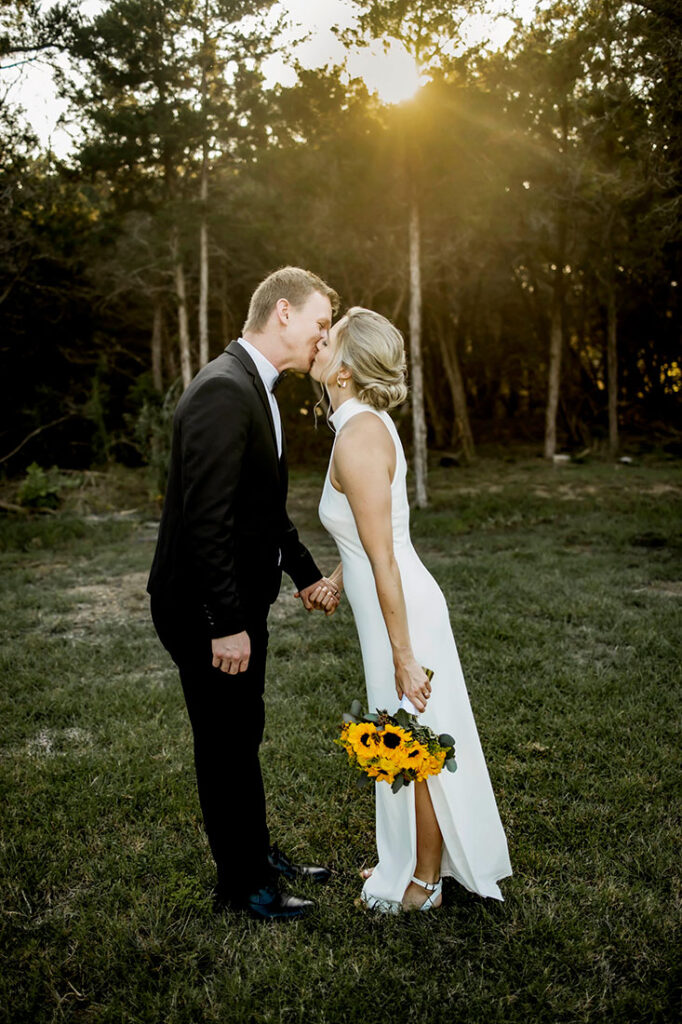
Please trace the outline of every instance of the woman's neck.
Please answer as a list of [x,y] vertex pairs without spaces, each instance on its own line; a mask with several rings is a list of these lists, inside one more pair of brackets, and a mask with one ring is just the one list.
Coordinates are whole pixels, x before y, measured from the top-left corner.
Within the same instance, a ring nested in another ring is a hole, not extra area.
[[349,388],[343,389],[334,386],[334,389],[328,389],[330,403],[333,411],[336,412],[342,404],[349,400],[357,397],[357,395],[353,392],[348,393]]

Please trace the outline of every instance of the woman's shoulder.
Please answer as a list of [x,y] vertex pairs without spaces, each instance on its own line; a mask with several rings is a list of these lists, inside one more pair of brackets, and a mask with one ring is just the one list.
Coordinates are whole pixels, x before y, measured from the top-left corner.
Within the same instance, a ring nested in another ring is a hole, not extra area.
[[392,460],[395,455],[395,446],[390,431],[381,414],[368,409],[357,412],[342,428],[336,438],[334,453],[337,464],[351,462],[356,465],[368,466],[379,461]]
[[390,434],[388,426],[384,421],[384,413],[368,408],[359,410],[344,424],[337,436],[337,444],[353,445],[376,441],[385,438],[390,439]]

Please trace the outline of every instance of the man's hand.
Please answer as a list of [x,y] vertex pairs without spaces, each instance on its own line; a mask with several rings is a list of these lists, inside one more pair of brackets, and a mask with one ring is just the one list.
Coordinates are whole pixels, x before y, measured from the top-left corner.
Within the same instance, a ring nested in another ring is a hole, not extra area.
[[307,611],[322,610],[328,616],[332,615],[338,606],[340,599],[340,593],[338,587],[330,579],[323,577],[322,579],[295,593],[294,597],[302,600]]
[[244,671],[248,668],[251,651],[249,634],[243,631],[238,634],[212,639],[213,667],[218,669],[227,674],[237,674]]

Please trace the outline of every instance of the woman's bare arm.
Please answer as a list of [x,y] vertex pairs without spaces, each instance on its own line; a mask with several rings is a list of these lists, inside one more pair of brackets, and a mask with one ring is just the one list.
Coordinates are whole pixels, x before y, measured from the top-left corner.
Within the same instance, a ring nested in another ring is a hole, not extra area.
[[425,710],[430,688],[428,679],[416,660],[412,651],[401,579],[393,548],[391,480],[395,471],[396,459],[394,443],[385,425],[371,412],[353,417],[337,438],[333,461],[333,477],[349,501],[363,547],[372,567],[378,598],[392,648],[397,693],[400,698],[404,693],[420,712]]

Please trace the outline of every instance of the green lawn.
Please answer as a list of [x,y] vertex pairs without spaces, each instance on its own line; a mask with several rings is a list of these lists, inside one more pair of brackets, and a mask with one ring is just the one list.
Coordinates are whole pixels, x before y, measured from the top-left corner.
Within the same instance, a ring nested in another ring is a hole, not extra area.
[[[679,1020],[680,824],[679,706],[682,584],[679,462],[547,466],[540,460],[490,460],[475,468],[433,470],[431,509],[413,514],[413,539],[445,591],[477,721],[509,840],[514,876],[503,883],[505,903],[485,902],[449,880],[442,912],[378,919],[354,905],[361,886],[357,868],[374,861],[372,794],[357,792],[335,738],[341,713],[363,690],[360,659],[348,606],[330,620],[304,615],[288,587],[272,613],[264,768],[272,834],[291,855],[330,864],[335,872],[312,918],[290,925],[262,925],[237,915],[213,916],[208,895],[212,873],[195,795],[189,727],[176,674],[149,625],[144,585],[154,543],[154,525],[146,515],[94,520],[73,516],[0,520],[1,814],[2,966],[0,970],[0,1020],[15,1024],[53,1022],[377,1024],[381,1022],[634,1022]],[[297,473],[292,480],[292,511],[307,542],[326,568],[335,565],[332,547],[316,521],[319,474]]]

